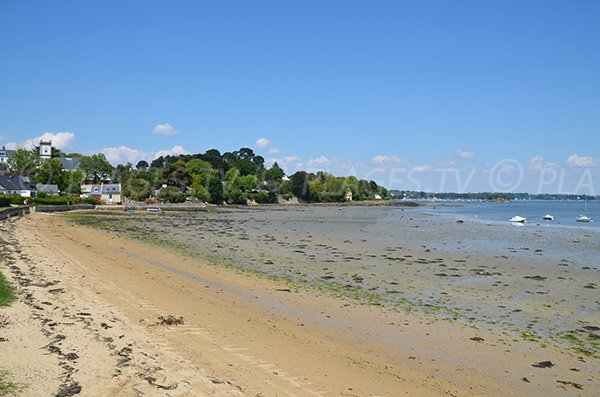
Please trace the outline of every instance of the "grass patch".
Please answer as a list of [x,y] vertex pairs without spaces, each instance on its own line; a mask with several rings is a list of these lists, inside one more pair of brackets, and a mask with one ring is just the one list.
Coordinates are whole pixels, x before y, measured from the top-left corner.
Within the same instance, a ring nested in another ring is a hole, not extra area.
[[12,286],[8,282],[4,276],[0,272],[0,307],[8,305],[15,300],[15,295]]
[[0,396],[15,396],[23,390],[24,390],[26,386],[5,380],[7,375],[7,371],[0,371]]

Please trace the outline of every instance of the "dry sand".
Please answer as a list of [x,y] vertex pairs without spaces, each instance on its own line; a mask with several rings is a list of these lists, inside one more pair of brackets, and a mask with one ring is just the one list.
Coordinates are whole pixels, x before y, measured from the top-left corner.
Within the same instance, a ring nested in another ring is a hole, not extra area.
[[[168,251],[69,223],[60,215],[35,214],[8,222],[0,232],[3,253],[0,269],[17,286],[18,302],[0,311],[0,369],[9,371],[8,380],[24,385],[22,396],[114,396],[246,395],[251,396],[483,396],[596,396],[599,378],[597,360],[578,357],[551,347],[541,349],[537,343],[524,341],[510,335],[443,321],[432,321],[422,314],[393,312],[292,289],[277,282],[215,266]],[[160,325],[159,316],[183,317],[184,325]],[[548,360],[555,365],[551,368],[535,368],[531,364]],[[516,339],[508,346],[499,341]],[[484,338],[482,342],[472,341],[472,337]]]

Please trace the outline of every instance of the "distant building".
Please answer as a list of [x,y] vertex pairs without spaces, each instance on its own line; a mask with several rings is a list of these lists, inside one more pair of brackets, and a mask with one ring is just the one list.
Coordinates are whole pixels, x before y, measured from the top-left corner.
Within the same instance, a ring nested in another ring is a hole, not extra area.
[[81,198],[93,197],[98,204],[114,204],[122,202],[123,198],[122,197],[121,184],[85,184],[81,186]]
[[40,141],[39,146],[39,157],[42,159],[50,159],[52,154],[52,142],[50,141]]
[[345,201],[350,202],[353,200],[353,195],[351,190],[347,190],[345,194]]
[[19,176],[15,176],[11,177],[10,176],[0,175],[0,194],[14,195],[18,195],[22,197],[35,197],[37,193],[37,190],[35,186],[28,177]]
[[15,150],[8,150],[4,148],[6,147],[2,147],[2,148],[0,151],[0,164],[5,164],[7,163],[9,158],[14,154]]
[[36,189],[38,194],[41,192],[51,196],[58,196],[59,194],[59,190],[57,185],[55,184],[36,184],[35,187]]
[[61,157],[57,157],[53,159],[56,160],[60,162],[63,170],[67,170],[68,171],[76,169],[79,167],[81,161],[79,158]]

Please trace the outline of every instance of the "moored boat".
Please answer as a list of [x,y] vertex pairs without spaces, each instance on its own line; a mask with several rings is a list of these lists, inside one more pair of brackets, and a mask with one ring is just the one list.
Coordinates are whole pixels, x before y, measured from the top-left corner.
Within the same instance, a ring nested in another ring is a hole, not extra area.
[[591,222],[591,218],[590,217],[586,215],[580,214],[576,219],[577,222]]
[[527,218],[520,216],[514,216],[508,220],[510,221],[508,222],[519,223],[525,223],[527,219]]
[[549,214],[545,214],[547,215],[544,215],[542,219],[548,221],[552,221],[554,220],[554,216]]

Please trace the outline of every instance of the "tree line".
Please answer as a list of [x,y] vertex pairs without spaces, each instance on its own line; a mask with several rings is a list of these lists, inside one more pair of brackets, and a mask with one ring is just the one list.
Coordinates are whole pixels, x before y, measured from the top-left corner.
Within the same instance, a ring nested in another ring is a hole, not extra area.
[[[8,170],[16,174],[30,176],[35,183],[56,184],[63,194],[78,194],[82,183],[121,183],[124,196],[136,201],[155,199],[165,202],[182,202],[190,198],[216,204],[226,203],[235,204],[245,204],[251,201],[259,203],[276,203],[278,196],[288,200],[294,197],[306,202],[342,202],[350,199],[357,200],[389,199],[388,190],[373,181],[360,180],[353,176],[338,177],[326,172],[311,173],[299,170],[288,178],[284,170],[275,162],[269,169],[265,165],[265,159],[249,148],[241,148],[236,151],[221,153],[215,148],[202,153],[159,157],[150,162],[143,160],[134,165],[130,163],[122,164],[113,167],[101,153],[87,156],[76,153],[66,154],[53,148],[52,159],[40,160],[37,150],[18,149],[8,161]],[[73,170],[63,170],[58,157],[79,158],[80,166]]]

